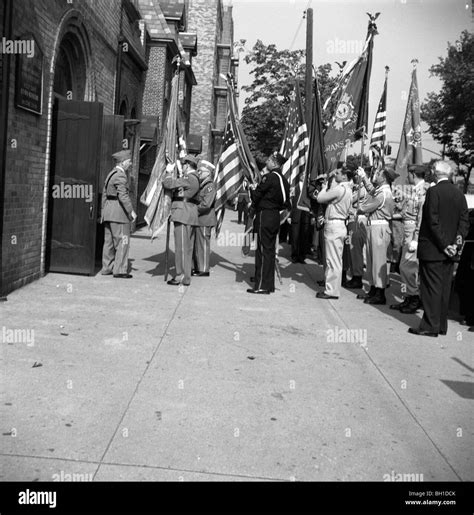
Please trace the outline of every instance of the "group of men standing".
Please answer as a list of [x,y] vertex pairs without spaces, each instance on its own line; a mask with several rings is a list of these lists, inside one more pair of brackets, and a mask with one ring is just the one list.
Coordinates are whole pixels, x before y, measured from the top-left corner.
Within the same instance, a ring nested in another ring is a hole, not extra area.
[[[315,296],[320,299],[338,299],[343,285],[343,264],[344,248],[348,241],[351,279],[344,284],[348,288],[363,289],[362,279],[365,274],[370,289],[357,294],[366,304],[385,305],[389,276],[387,265],[391,236],[391,220],[402,220],[404,233],[399,270],[405,300],[389,307],[405,314],[415,313],[421,306],[425,310],[419,328],[410,328],[411,333],[430,336],[447,333],[447,319],[454,261],[459,255],[469,228],[468,211],[465,196],[449,181],[452,171],[448,162],[437,160],[431,167],[435,182],[428,184],[425,180],[427,168],[417,165],[408,166],[408,185],[392,187],[398,175],[392,167],[384,166],[370,174],[370,169],[351,170],[341,161],[328,177],[319,181],[312,195],[318,204],[326,206],[321,222],[324,228],[324,289]],[[162,187],[172,192],[171,219],[174,225],[176,275],[168,281],[169,285],[190,285],[192,275],[209,276],[211,229],[216,225],[214,167],[211,163],[188,154],[183,160],[183,171],[178,178],[173,172],[174,165],[169,165]],[[277,151],[268,157],[259,183],[248,185],[241,202],[248,203],[248,191],[255,216],[254,229],[256,236],[255,275],[250,279],[255,285],[246,292],[267,295],[275,291],[276,242],[280,227],[281,211],[292,209],[289,184],[281,172],[285,160]],[[131,278],[127,268],[130,231],[130,222],[137,218],[128,194],[127,170],[131,164],[130,151],[123,151],[113,155],[117,163],[104,182],[102,220],[105,224],[105,236],[102,274],[122,278]],[[400,214],[394,213],[394,190],[401,195],[402,207]]]

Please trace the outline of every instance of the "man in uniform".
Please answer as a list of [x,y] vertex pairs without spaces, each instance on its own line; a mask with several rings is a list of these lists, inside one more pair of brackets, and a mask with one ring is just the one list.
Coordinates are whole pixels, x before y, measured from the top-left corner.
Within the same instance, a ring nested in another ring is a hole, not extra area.
[[127,172],[132,164],[132,155],[130,150],[123,150],[112,155],[116,164],[105,180],[102,196],[101,215],[100,222],[104,224],[104,240],[101,275],[111,275],[115,278],[129,278],[133,277],[128,272],[128,258],[130,242],[131,222],[136,220],[137,216],[134,210],[129,194],[129,183]]
[[290,208],[289,194],[290,190],[288,182],[281,174],[281,168],[286,160],[278,152],[274,152],[267,160],[265,167],[268,171],[262,178],[261,182],[251,189],[251,198],[256,211],[255,222],[255,227],[257,235],[257,245],[255,259],[255,287],[246,291],[254,294],[269,294],[274,291],[276,248],[276,240],[280,226],[280,210]]
[[386,167],[375,172],[372,185],[367,178],[363,168],[359,168],[358,172],[369,194],[366,202],[359,206],[358,214],[364,214],[368,216],[367,239],[367,273],[370,289],[368,293],[359,294],[357,298],[364,299],[364,303],[382,305],[386,304],[385,291],[388,283],[387,260],[387,251],[390,244],[391,234],[390,224],[393,214],[394,202],[390,186],[398,175],[393,168]]
[[341,162],[334,174],[334,182],[330,188],[323,187],[322,191],[317,196],[317,201],[321,204],[327,204],[325,215],[324,229],[325,251],[326,260],[325,265],[325,288],[324,292],[318,292],[316,297],[323,299],[338,299],[340,295],[342,272],[342,266],[344,242],[347,235],[346,221],[348,217],[352,199],[352,189],[348,179],[348,168]]
[[212,163],[201,159],[198,168],[198,173],[200,182],[199,203],[197,207],[199,217],[198,219],[199,225],[196,229],[194,248],[194,269],[191,275],[204,277],[209,276],[210,245],[212,227],[215,227],[217,222],[214,206],[216,195],[216,188],[213,178],[215,167]]
[[[398,310],[402,313],[409,314],[415,313],[421,306],[419,294],[418,274],[419,264],[417,257],[418,236],[421,223],[422,210],[427,188],[424,179],[427,170],[425,166],[421,165],[408,165],[408,183],[411,187],[403,199],[401,213],[399,218],[403,221],[404,235],[400,265],[400,274],[402,285],[406,290],[406,295],[404,301],[399,304],[392,304],[389,308]],[[394,218],[398,215],[394,214]]]
[[248,190],[248,181],[244,179],[244,180],[238,194],[238,202],[237,206],[238,210],[238,224],[243,223],[246,227],[248,220],[249,212],[249,208],[250,198]]
[[[358,175],[353,178],[354,184],[352,198],[352,205],[349,213],[348,230],[349,240],[351,280],[346,282],[345,287],[351,289],[359,289],[363,287],[362,280],[364,269],[364,258],[363,251],[367,236],[367,220],[366,216],[361,214],[356,216],[357,207],[367,199],[367,191],[362,181]],[[365,168],[366,174],[370,172],[370,168]]]
[[191,281],[192,260],[195,234],[195,228],[199,225],[197,204],[198,206],[199,202],[197,196],[199,192],[199,179],[197,173],[197,167],[198,161],[193,155],[186,155],[183,160],[183,177],[174,179],[172,175],[168,173],[163,180],[163,187],[173,191],[170,220],[174,222],[175,260],[176,276],[167,282],[167,284],[174,285],[181,285],[189,286]]

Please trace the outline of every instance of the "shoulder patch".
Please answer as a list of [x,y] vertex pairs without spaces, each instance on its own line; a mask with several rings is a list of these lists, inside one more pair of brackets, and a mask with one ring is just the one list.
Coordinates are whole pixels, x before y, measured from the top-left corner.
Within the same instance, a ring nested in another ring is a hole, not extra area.
[[265,175],[262,179],[262,183],[266,182],[267,178],[267,175]]
[[208,192],[212,192],[213,191],[213,187],[211,186],[209,186],[207,190]]

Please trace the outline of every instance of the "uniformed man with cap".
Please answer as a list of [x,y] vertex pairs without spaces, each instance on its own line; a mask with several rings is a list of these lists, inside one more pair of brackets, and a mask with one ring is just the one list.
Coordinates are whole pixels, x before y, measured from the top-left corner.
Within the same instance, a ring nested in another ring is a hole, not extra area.
[[289,197],[290,190],[288,182],[281,174],[281,168],[285,161],[281,154],[275,152],[267,159],[265,167],[268,172],[263,176],[261,182],[255,186],[251,186],[251,199],[256,212],[255,221],[255,228],[257,236],[257,245],[255,257],[255,284],[254,288],[247,289],[247,292],[255,294],[269,294],[274,291],[276,248],[276,240],[280,226],[280,210],[291,208]]
[[214,181],[214,174],[215,166],[211,163],[202,159],[198,166],[198,174],[200,182],[199,201],[197,208],[199,217],[198,218],[199,225],[196,229],[194,248],[194,269],[191,275],[205,277],[210,275],[210,268],[209,264],[210,258],[210,245],[212,228],[216,226],[217,221],[214,207],[216,195],[216,189]]
[[198,197],[199,189],[199,179],[197,173],[197,169],[198,159],[192,155],[186,155],[183,159],[183,177],[179,178],[174,178],[172,174],[168,173],[163,180],[163,187],[173,191],[170,220],[174,222],[175,260],[176,276],[167,282],[167,284],[174,285],[183,285],[188,286],[191,281],[192,262],[195,232],[196,227],[199,225],[197,207],[199,203]]
[[101,275],[112,275],[116,278],[129,278],[133,277],[128,272],[128,258],[130,242],[130,222],[137,218],[129,194],[129,182],[126,171],[132,166],[132,155],[130,150],[123,150],[112,155],[116,165],[106,178],[104,185],[102,196],[101,217],[100,222],[104,224],[104,240]]
[[400,265],[400,274],[402,285],[406,293],[404,301],[399,304],[394,304],[389,307],[392,309],[398,309],[401,313],[410,314],[415,313],[421,306],[418,276],[419,264],[417,256],[418,238],[422,214],[422,210],[427,189],[427,185],[424,179],[428,169],[423,165],[408,165],[408,180],[409,188],[404,188],[406,193],[403,196],[400,218],[403,223],[404,233]]
[[343,266],[343,254],[344,242],[347,235],[347,230],[346,223],[351,205],[352,201],[352,188],[348,178],[349,169],[340,161],[335,171],[330,174],[334,176],[334,181],[329,188],[325,183],[322,190],[317,196],[318,203],[327,205],[325,213],[324,231],[325,249],[325,288],[324,292],[318,292],[316,297],[322,299],[338,299],[340,295],[341,281]]
[[394,203],[391,185],[398,175],[392,167],[385,167],[375,172],[372,185],[367,178],[363,168],[359,168],[357,172],[369,194],[366,202],[359,206],[358,214],[363,214],[368,216],[367,239],[367,276],[370,288],[367,294],[359,294],[357,298],[364,299],[365,303],[382,305],[386,303],[385,292],[388,283],[387,260],[387,252],[391,238],[390,223],[393,215]]

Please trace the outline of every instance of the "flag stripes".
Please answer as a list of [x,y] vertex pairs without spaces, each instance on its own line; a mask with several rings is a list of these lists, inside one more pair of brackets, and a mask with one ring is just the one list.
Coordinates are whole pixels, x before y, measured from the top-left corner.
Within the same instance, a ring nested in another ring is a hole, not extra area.
[[385,152],[386,130],[386,108],[387,86],[387,77],[384,84],[384,89],[378,106],[370,143],[370,155],[372,158],[372,163],[376,165],[380,162],[383,162]]

